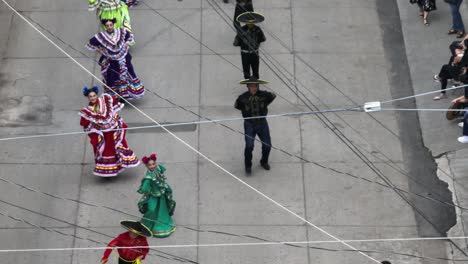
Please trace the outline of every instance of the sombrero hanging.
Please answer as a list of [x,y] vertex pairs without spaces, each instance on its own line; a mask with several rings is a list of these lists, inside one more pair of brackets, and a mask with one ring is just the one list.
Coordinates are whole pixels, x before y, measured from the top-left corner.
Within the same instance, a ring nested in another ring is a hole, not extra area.
[[449,106],[447,113],[446,111],[446,116],[447,120],[453,120],[459,116],[460,115],[460,111],[452,111],[455,110],[461,110],[464,104],[456,102]]
[[242,84],[268,84],[268,81],[260,79],[252,78],[248,79],[245,79],[240,81],[239,83]]
[[265,18],[262,14],[255,12],[244,12],[237,17],[236,20],[241,23],[252,24],[260,23],[264,21],[265,19]]
[[134,221],[121,221],[120,224],[126,229],[140,236],[148,237],[152,237],[152,233],[150,229],[148,229],[145,225],[140,222]]

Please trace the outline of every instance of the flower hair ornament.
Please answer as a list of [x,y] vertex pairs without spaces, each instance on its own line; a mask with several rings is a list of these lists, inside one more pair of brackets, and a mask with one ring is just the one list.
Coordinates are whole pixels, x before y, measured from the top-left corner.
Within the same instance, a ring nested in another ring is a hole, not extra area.
[[157,157],[155,153],[151,154],[148,158],[147,156],[142,157],[141,161],[145,164],[149,164],[147,163],[151,160],[156,161],[157,159]]
[[90,92],[94,92],[94,93],[98,94],[99,90],[99,87],[98,86],[94,86],[91,88],[89,88],[85,86],[82,91],[84,96],[88,96]]

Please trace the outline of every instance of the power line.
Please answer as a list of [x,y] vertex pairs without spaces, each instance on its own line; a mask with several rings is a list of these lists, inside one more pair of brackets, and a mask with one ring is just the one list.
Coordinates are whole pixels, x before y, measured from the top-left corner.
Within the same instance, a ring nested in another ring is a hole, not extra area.
[[[276,114],[262,116],[233,118],[217,119],[201,121],[192,121],[175,123],[171,123],[159,125],[154,125],[131,127],[114,129],[106,130],[106,132],[118,131],[129,130],[135,130],[155,128],[169,127],[173,127],[190,125],[205,124],[214,123],[235,121],[246,120],[252,120],[264,118],[287,117],[293,116],[312,115],[320,113],[350,112],[358,112],[361,110],[358,108],[350,108],[346,109],[340,108],[342,109],[335,109],[315,111],[301,112],[295,112]],[[0,138],[0,141],[4,141],[24,139],[42,138],[46,137],[65,136],[73,135],[90,134],[95,133],[91,131],[79,131],[77,132],[70,132],[47,134],[42,134],[22,136],[9,137],[5,138]]]
[[[41,248],[19,249],[0,249],[0,253],[19,252],[56,251],[83,251],[94,250],[117,249],[139,249],[143,248],[156,249],[179,248],[208,247],[230,247],[263,246],[284,245],[293,244],[291,245],[310,244],[335,244],[340,242],[332,240],[314,240],[312,241],[289,241],[267,242],[255,242],[233,243],[218,243],[196,244],[184,244],[162,245],[150,246],[106,247],[75,247],[53,248]],[[342,240],[349,243],[364,243],[387,242],[409,242],[443,240],[451,239],[456,240],[467,239],[467,236],[458,236],[454,237],[422,237],[400,238],[367,239]],[[467,259],[463,261],[468,261]]]
[[[265,194],[252,186],[224,168],[204,154],[199,151],[182,139],[176,135],[166,128],[163,127],[161,128],[181,143],[216,167],[228,174],[242,184],[258,194],[267,200],[281,208],[285,211],[288,212],[297,218],[311,226],[330,237],[340,242],[340,239],[314,224],[303,217],[299,215]],[[84,70],[90,75],[92,76],[101,83],[104,84],[100,79],[88,70],[82,65],[46,36],[29,21],[4,0],[2,0],[9,8],[32,27],[52,44]],[[160,125],[159,122],[129,102],[124,98],[117,94],[120,98],[127,102],[132,107],[157,125]],[[358,250],[352,246],[344,242],[342,244],[364,256],[369,259],[377,263],[381,263],[379,261],[364,253]]]
[[[391,188],[381,183],[369,180],[365,178],[353,175],[349,173],[345,173],[335,169],[328,167],[322,165],[318,163],[304,159],[300,156],[289,153],[286,151],[273,146],[271,147],[293,157],[296,157],[306,162],[311,163],[322,168],[327,169],[340,174],[348,176],[368,182],[376,184],[382,187]],[[168,102],[181,108],[182,109],[200,117],[210,120],[210,119],[197,114],[191,110],[184,107],[176,104],[166,98],[162,97],[150,89],[146,89],[158,97]],[[74,50],[76,50],[74,47],[67,43],[44,27],[36,22],[30,18],[34,22],[43,29],[59,40],[66,45]],[[228,235],[235,236],[239,236],[239,235],[229,233],[216,231],[196,230],[192,228],[188,227],[184,227],[184,228],[195,231],[200,232],[209,232]],[[445,203],[445,204],[450,206],[454,206],[454,205],[435,199],[431,197],[427,197],[422,195],[413,193],[413,194],[429,200],[441,203]],[[247,136],[243,133],[237,130],[231,128],[223,124],[218,124],[240,134]],[[255,239],[264,240],[264,239],[256,237],[252,237]],[[408,191],[399,189],[404,192],[408,194]],[[251,236],[241,235],[242,236],[250,237]],[[261,142],[259,139],[254,139],[256,140]],[[112,208],[107,208],[112,210]],[[106,208],[104,205],[103,208]],[[87,56],[86,54],[83,56]]]
[[[309,63],[302,58],[299,54],[292,50],[277,36],[265,26],[264,28],[266,32],[270,35],[277,41],[296,58],[300,60],[305,66],[311,70],[338,92],[347,99],[354,104],[359,104],[340,89],[330,80],[321,73]],[[360,148],[364,151],[378,159],[386,164],[393,169],[417,184],[422,185],[428,190],[434,193],[434,190],[423,183],[415,179],[411,176],[408,173],[404,168],[399,168],[399,166],[380,150],[378,152],[388,160],[386,161],[374,154],[374,153],[363,148]],[[370,143],[364,136],[343,118],[339,115],[334,115],[339,119],[364,140],[364,142],[377,149],[374,145]],[[367,116],[373,120],[397,139],[401,137],[392,130],[382,122],[367,112]],[[311,93],[316,99],[324,105],[327,106],[327,105],[321,98],[305,85],[298,79],[294,78],[291,73],[291,77],[300,85],[305,89]],[[244,11],[248,11],[244,7],[240,6]],[[283,69],[287,71],[285,67],[279,64]],[[455,183],[460,185],[460,183],[454,179]],[[446,172],[438,168],[440,170],[445,174],[448,175]],[[437,192],[435,193],[439,196]]]
[[418,111],[425,112],[423,111],[432,112],[467,112],[468,110],[466,109],[440,109],[422,108],[385,108],[381,108],[382,111]]
[[[35,224],[21,218],[19,218],[15,216],[10,215],[9,213],[0,211],[0,215],[1,215],[17,222],[21,222],[33,227],[37,229],[43,230],[51,233],[55,233],[60,235],[82,240],[92,242],[96,244],[106,244],[105,242],[99,241],[93,239],[87,238],[82,237],[75,234],[68,234],[58,230],[38,225]],[[198,262],[193,261],[167,253],[161,251],[153,250],[154,251],[160,252],[160,253],[168,255],[169,256],[162,256],[164,255],[150,253],[149,255],[152,255],[160,257],[166,259],[173,260],[181,262],[189,262],[193,264],[198,264]],[[113,238],[113,236],[110,236],[105,234],[103,235],[109,238]],[[100,233],[92,230],[92,232],[98,233],[102,235],[104,233]],[[44,216],[46,215],[40,214]]]
[[[442,91],[440,90],[436,90],[438,91],[434,91],[423,93],[418,94],[410,96],[403,97],[385,101],[380,102],[383,104],[384,104],[392,102],[400,101],[414,98],[418,97],[432,94],[439,93]],[[468,84],[464,84],[466,85],[457,86],[445,89],[444,90],[444,91],[448,91],[453,90],[464,88],[468,86]]]
[[[113,238],[115,237],[92,229],[87,227],[81,226],[58,218],[48,215],[14,204],[10,202],[6,201],[0,199],[0,202],[8,205],[12,207],[16,208],[47,218],[54,220],[58,222],[66,224],[81,229],[109,238]],[[169,253],[161,252],[163,251],[153,250],[156,252],[167,255],[173,257],[173,259],[182,262],[190,262],[195,264],[199,264],[197,262],[181,257]],[[70,236],[84,240],[88,240],[87,239],[80,237],[75,236],[77,235],[68,235]],[[102,244],[104,243],[102,242],[98,242],[95,240],[91,240],[89,241],[96,242]],[[37,225],[33,225],[33,226],[38,227]],[[31,223],[28,222],[29,226]]]
[[[417,213],[431,225],[436,230],[442,235],[443,234],[431,220],[414,204],[403,194],[395,188],[396,186],[381,172],[379,168],[374,165],[372,161],[369,160],[367,156],[363,154],[357,146],[332,122],[326,116],[322,115],[317,115],[317,118],[338,137],[339,141],[340,140],[379,177],[390,187],[394,190],[396,194],[400,196],[407,204],[411,206],[416,213]],[[260,60],[264,61],[267,67],[294,93],[296,92],[288,85],[284,79],[279,76],[280,73],[285,77],[284,71],[279,70],[277,66],[272,63],[275,68],[279,72],[276,72],[268,62],[272,62],[268,59],[267,55],[266,58],[261,57]],[[226,23],[226,20],[220,12],[223,12],[226,14],[222,8],[218,5],[216,1],[212,1],[213,5],[210,0],[207,1]],[[303,99],[299,97],[299,98],[310,110],[314,110],[310,105],[312,105],[315,109],[317,108],[298,88],[291,80],[291,83],[304,97],[309,103],[309,105]],[[452,244],[459,249],[466,257],[468,254],[459,247],[456,243],[452,241]],[[263,53],[261,47],[259,50],[264,54],[268,55],[267,51]],[[219,11],[213,6],[218,6]],[[232,28],[229,21],[227,24]],[[293,76],[290,72],[289,74]]]
[[[317,166],[346,176],[350,176],[354,178],[379,185],[379,186],[391,189],[391,188],[381,183],[369,180],[365,178],[348,173],[340,171],[336,169],[305,159],[300,156],[290,153],[283,149],[270,145],[270,147],[283,153],[289,156],[297,158],[307,163],[311,163]],[[203,116],[183,106],[177,104],[153,91],[151,89],[145,88],[154,95],[163,100],[183,110],[201,118],[205,119],[209,121],[214,121],[211,119]],[[408,191],[399,188],[397,189],[401,191],[407,193],[412,194],[430,201],[437,202],[446,205],[459,208],[463,210],[467,210],[467,209],[457,205],[431,197]],[[78,50],[74,47],[46,28],[31,18],[25,15],[35,23],[42,29],[46,31],[67,46],[72,49],[80,53],[84,56],[88,58],[93,59],[87,55]],[[373,153],[362,149],[376,158],[384,162],[391,167],[403,175],[407,177],[411,180],[419,184],[424,185],[424,184],[414,179],[409,175],[402,172],[379,157]],[[240,131],[220,123],[216,123],[232,131],[253,139],[260,143],[269,145],[259,139],[250,136]],[[350,127],[360,136],[360,133],[354,129],[354,128],[338,115],[336,116],[339,118]],[[380,152],[383,155],[393,164],[394,164],[384,153]],[[321,98],[314,94],[319,100]],[[159,125],[154,127],[160,127]],[[309,92],[313,93],[312,91]]]
[[[149,248],[153,251],[160,253],[158,254],[149,254],[163,258],[177,261],[198,264],[197,262],[171,254],[157,250],[159,248],[201,247],[230,246],[238,246],[269,245],[281,245],[299,248],[305,248],[324,251],[339,252],[355,252],[355,250],[343,249],[334,249],[322,247],[310,246],[298,246],[301,244],[316,244],[341,243],[338,241],[308,241],[286,242],[267,240],[262,240],[265,242],[259,243],[240,243],[236,244],[232,243],[218,244],[210,244],[174,245],[139,247],[111,247],[114,248],[125,248],[129,249],[144,248]],[[7,213],[0,211],[0,215],[2,215],[16,221],[25,223],[34,227],[40,229],[50,232],[57,233],[64,236],[68,236],[82,240],[89,241],[98,244],[105,244],[99,241],[65,233],[54,229],[48,228],[34,224],[26,220],[12,216]],[[1,200],[0,201],[1,202],[20,209],[63,223],[94,233],[110,238],[114,237],[101,232],[96,231],[89,228],[77,225],[54,217],[37,212],[33,210]],[[0,253],[15,252],[58,251],[81,250],[102,250],[110,247],[88,247],[86,248],[58,248],[36,249],[12,249],[0,250]],[[412,258],[441,260],[458,261],[465,261],[463,260],[420,256],[416,255],[398,252],[384,252],[372,250],[361,250],[362,252],[378,254],[386,254],[410,257]],[[378,242],[405,241],[397,238],[391,239],[379,239],[357,240],[348,240],[350,243],[355,242],[363,243],[368,242]],[[413,240],[442,240],[445,238],[409,238],[408,241]],[[252,236],[246,236],[246,238],[250,238],[259,239]],[[162,254],[168,255],[166,256],[160,254]]]
[[[438,200],[431,197],[427,197],[419,194],[413,193],[411,194],[413,194],[426,199],[437,202],[447,205],[456,207],[458,205],[455,205],[448,203],[447,202]],[[70,47],[75,50],[77,50],[62,40],[57,36],[51,32],[40,25],[39,26],[44,29],[62,42]],[[409,192],[404,190],[398,189],[406,193],[408,193]],[[285,153],[288,153],[283,150],[279,149],[281,151]],[[195,114],[197,114],[190,110],[189,111]],[[383,185],[378,183],[376,184],[378,184],[382,186]],[[154,92],[148,89],[150,91],[154,93]],[[410,175],[402,174],[408,176]],[[365,178],[361,178],[364,180],[365,180]],[[305,162],[309,162],[311,161],[307,161]],[[158,97],[159,95],[156,94]],[[383,186],[386,187],[384,184]],[[86,53],[85,56],[87,56]],[[305,87],[306,89],[308,88],[306,87]],[[168,102],[170,102],[169,99]],[[341,117],[339,116],[338,116],[339,118]],[[388,162],[387,164],[389,165]],[[465,208],[460,208],[463,209]],[[78,52],[80,52],[79,50]],[[227,127],[226,125],[225,127]],[[276,147],[275,149],[277,149]],[[372,154],[371,152],[370,154]],[[304,160],[303,158],[302,160]],[[296,156],[297,158],[297,155]]]

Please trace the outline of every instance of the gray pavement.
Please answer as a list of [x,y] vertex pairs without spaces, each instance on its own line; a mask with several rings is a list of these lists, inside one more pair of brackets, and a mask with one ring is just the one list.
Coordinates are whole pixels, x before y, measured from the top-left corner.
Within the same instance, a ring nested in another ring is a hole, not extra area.
[[[370,239],[443,235],[455,218],[437,203],[408,196],[408,201],[422,210],[416,210],[389,188],[382,186],[384,175],[398,188],[425,196],[430,195],[425,188],[418,189],[403,171],[424,182],[424,175],[414,164],[429,167],[431,180],[437,181],[432,157],[418,158],[419,154],[429,155],[421,141],[407,144],[408,139],[421,137],[417,116],[401,116],[389,111],[370,115],[359,113],[329,114],[324,122],[315,116],[277,118],[269,120],[274,146],[291,154],[273,150],[271,154],[272,171],[266,172],[257,164],[261,149],[257,143],[252,177],[245,177],[243,169],[243,136],[216,124],[203,125],[175,130],[178,136],[251,185],[302,217],[342,239]],[[418,80],[427,80],[413,69],[430,66],[427,53],[415,55],[408,36],[415,37],[409,30],[415,23],[410,23],[406,3],[390,1],[263,0],[254,2],[255,9],[265,14],[267,21],[263,26],[268,39],[263,47],[281,70],[275,74],[262,62],[260,75],[272,83],[267,87],[280,95],[271,107],[271,113],[306,110],[312,105],[321,109],[351,106],[368,101],[389,99],[411,91],[420,92]],[[85,135],[1,142],[0,177],[40,191],[35,192],[4,181],[0,183],[0,212],[24,219],[27,223],[0,216],[0,248],[94,247],[103,245],[122,230],[118,225],[119,220],[131,217],[98,207],[50,197],[40,192],[115,208],[138,216],[136,191],[144,171],[143,166],[127,171],[115,179],[103,180],[92,175],[93,159],[88,139]],[[137,44],[132,50],[136,72],[148,88],[147,95],[135,105],[159,122],[198,120],[196,116],[159,98],[152,91],[202,116],[213,118],[236,117],[240,115],[232,106],[235,98],[246,89],[236,83],[243,76],[235,66],[240,67],[239,49],[231,46],[234,34],[206,1],[142,0],[193,36],[187,35],[143,4],[130,11]],[[196,232],[185,227],[255,236],[276,241],[331,240],[327,236],[258,195],[192,152],[168,134],[158,130],[131,131],[126,139],[139,156],[156,151],[168,170],[167,175],[177,203],[175,221],[180,227],[169,239],[150,239],[150,245],[260,242],[256,239],[213,232]],[[0,3],[0,44],[2,60],[0,67],[0,136],[80,131],[77,111],[87,103],[81,94],[81,86],[97,83]],[[161,249],[149,256],[145,263],[179,263],[189,260],[200,263],[374,263],[340,244],[317,244],[322,249],[285,246],[214,247]],[[54,40],[88,69],[100,77],[94,55],[84,49],[84,44],[98,29],[98,21],[85,5],[76,1],[17,0],[10,2],[26,15],[80,52]],[[401,254],[436,258],[465,257],[445,241],[423,242],[394,242],[352,243],[358,249],[376,251],[368,254],[379,260],[389,259],[394,263],[449,263],[440,259],[421,259]],[[4,263],[98,263],[103,251],[0,253]],[[128,105],[121,114],[130,125],[149,125],[153,123]],[[443,24],[448,14],[440,12],[426,32],[437,32],[445,39]],[[430,125],[420,116],[425,145],[434,144],[442,149],[442,139],[427,138]],[[414,87],[403,91],[396,81],[395,73],[405,74],[405,80],[411,78]],[[235,6],[218,2],[231,19]],[[438,196],[451,195],[443,183],[436,189]],[[438,43],[424,35],[426,52]],[[343,133],[354,151],[344,144],[332,131]],[[406,68],[396,70],[396,61],[407,56]],[[392,52],[392,44],[403,46],[403,35],[407,51]],[[237,130],[243,130],[241,121],[226,124]],[[297,87],[290,88],[286,79],[280,74],[285,74]],[[385,31],[391,24],[401,30]],[[295,154],[310,162],[300,161]],[[192,38],[202,41],[208,49]]]

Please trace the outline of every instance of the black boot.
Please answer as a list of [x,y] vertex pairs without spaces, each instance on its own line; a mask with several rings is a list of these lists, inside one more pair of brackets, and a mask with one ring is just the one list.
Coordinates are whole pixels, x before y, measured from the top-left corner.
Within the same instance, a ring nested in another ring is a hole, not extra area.
[[270,170],[270,164],[269,166],[268,162],[262,162],[260,163],[262,167],[266,170]]
[[251,175],[251,171],[252,173],[251,167],[245,167],[245,172],[247,175]]

